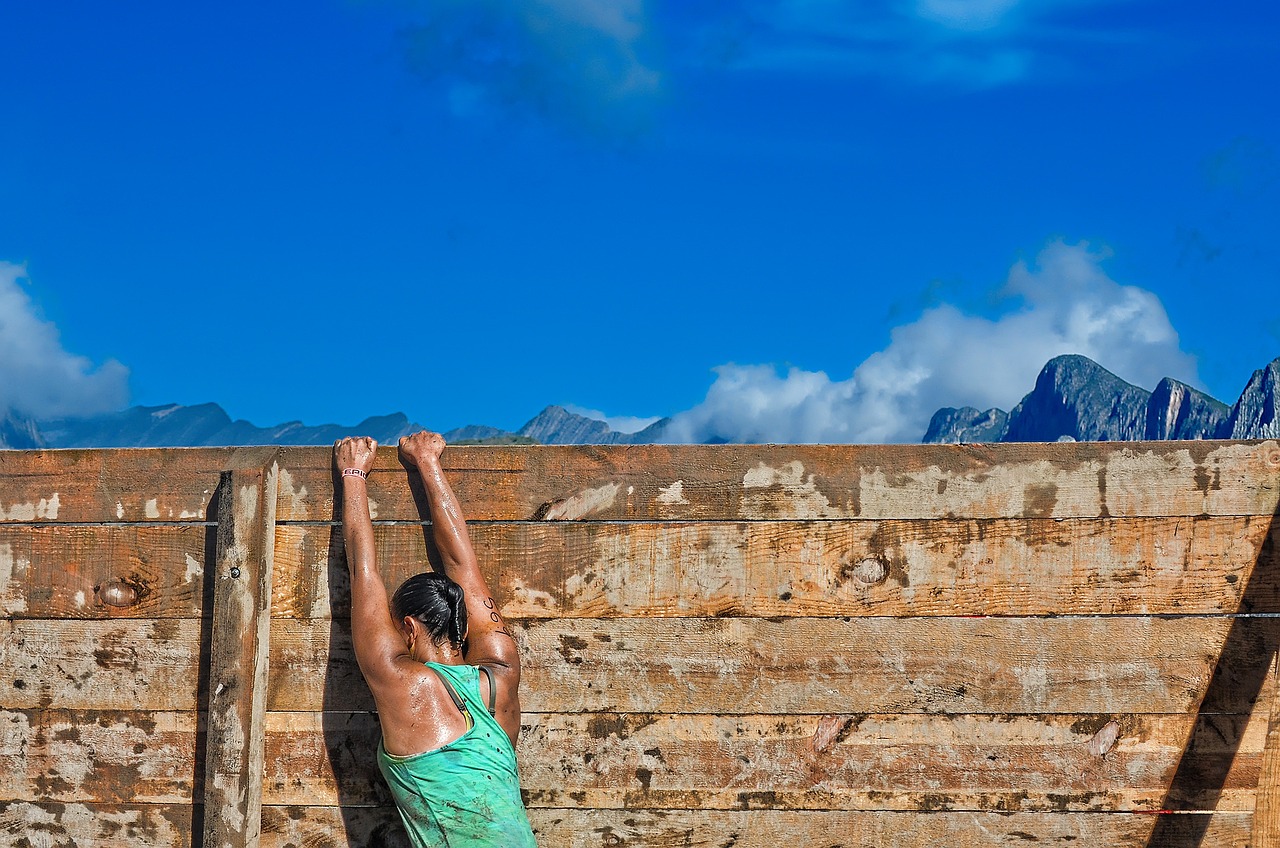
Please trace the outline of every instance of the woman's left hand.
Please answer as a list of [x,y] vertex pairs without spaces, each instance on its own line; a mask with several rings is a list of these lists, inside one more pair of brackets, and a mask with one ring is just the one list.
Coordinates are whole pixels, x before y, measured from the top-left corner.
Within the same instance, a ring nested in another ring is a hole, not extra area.
[[338,440],[334,445],[334,460],[339,471],[351,468],[357,469],[367,474],[372,467],[378,442],[369,437],[348,437]]

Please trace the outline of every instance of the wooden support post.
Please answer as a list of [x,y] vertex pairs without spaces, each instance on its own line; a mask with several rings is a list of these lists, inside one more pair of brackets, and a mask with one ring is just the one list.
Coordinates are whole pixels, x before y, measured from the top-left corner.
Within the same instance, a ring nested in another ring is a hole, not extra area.
[[214,573],[205,772],[204,845],[208,848],[255,848],[259,844],[262,800],[264,720],[268,666],[269,633],[278,468],[278,448],[255,448],[236,451],[222,477],[218,498],[217,552]]

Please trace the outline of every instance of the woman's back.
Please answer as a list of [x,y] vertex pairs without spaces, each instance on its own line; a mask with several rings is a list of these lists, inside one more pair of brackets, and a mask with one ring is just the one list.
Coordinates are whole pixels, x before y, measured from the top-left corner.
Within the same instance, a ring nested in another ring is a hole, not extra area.
[[515,753],[507,734],[489,712],[480,695],[478,666],[426,663],[456,693],[472,725],[460,737],[440,748],[406,757],[390,756],[380,744],[377,759],[411,839],[418,848],[489,846],[537,848],[520,796]]

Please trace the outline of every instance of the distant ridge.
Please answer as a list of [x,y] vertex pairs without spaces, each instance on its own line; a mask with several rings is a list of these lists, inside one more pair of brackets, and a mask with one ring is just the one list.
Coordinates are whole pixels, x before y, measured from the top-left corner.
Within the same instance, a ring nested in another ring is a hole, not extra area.
[[[1152,393],[1130,384],[1085,356],[1065,355],[1050,360],[1040,372],[1032,390],[1012,409],[940,408],[931,419],[922,441],[927,443],[1092,440],[1110,441],[1227,438],[1280,438],[1280,357],[1254,373],[1233,407],[1172,378],[1163,378]],[[10,412],[0,417],[0,449],[222,446],[260,444],[306,445],[327,444],[347,435],[371,435],[383,444],[393,444],[402,436],[422,428],[401,413],[372,417],[352,426],[333,424],[310,426],[294,421],[270,427],[257,427],[244,420],[234,420],[216,403],[192,405],[137,406],[98,416],[37,420]],[[664,418],[636,433],[620,433],[606,423],[552,404],[513,432],[485,425],[469,425],[443,433],[449,442],[475,444],[647,444],[665,442],[671,419]]]
[[170,405],[150,407],[137,406],[121,411],[92,417],[55,419],[38,422],[39,433],[48,447],[65,448],[224,446],[272,444],[293,445],[329,444],[346,435],[369,435],[384,443],[391,443],[421,427],[412,423],[401,413],[369,418],[353,426],[332,425],[307,426],[295,421],[271,427],[259,428],[243,420],[233,421],[218,404],[207,403],[192,406]]

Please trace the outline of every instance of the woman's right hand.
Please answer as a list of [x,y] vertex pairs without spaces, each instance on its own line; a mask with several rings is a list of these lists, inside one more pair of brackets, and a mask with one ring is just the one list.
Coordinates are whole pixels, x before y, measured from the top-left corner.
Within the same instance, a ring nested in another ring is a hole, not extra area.
[[355,468],[367,474],[372,468],[376,452],[377,442],[369,437],[348,437],[336,441],[334,445],[334,461],[339,471],[351,468]]

